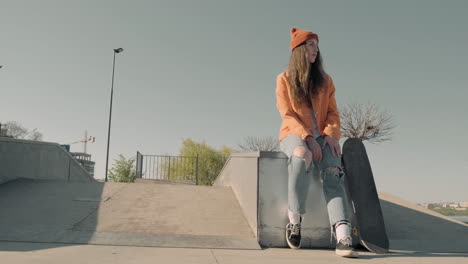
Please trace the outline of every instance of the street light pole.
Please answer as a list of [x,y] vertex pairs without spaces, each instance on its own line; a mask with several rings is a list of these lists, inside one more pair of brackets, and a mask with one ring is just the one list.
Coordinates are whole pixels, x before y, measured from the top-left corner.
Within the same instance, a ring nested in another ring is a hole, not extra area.
[[123,52],[123,49],[121,48],[117,48],[119,49],[114,49],[113,64],[112,79],[111,92],[110,105],[109,118],[108,135],[107,148],[106,165],[105,178],[105,182],[109,181],[108,180],[108,169],[109,149],[110,140],[111,122],[112,112],[113,92],[114,79],[115,65],[115,58],[117,53]]

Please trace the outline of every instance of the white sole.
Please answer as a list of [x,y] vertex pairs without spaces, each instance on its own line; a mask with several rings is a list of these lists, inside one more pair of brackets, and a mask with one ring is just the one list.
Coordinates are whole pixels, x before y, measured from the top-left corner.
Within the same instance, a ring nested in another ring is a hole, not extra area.
[[335,252],[338,256],[350,258],[358,258],[359,256],[359,254],[357,252],[349,250],[336,250]]

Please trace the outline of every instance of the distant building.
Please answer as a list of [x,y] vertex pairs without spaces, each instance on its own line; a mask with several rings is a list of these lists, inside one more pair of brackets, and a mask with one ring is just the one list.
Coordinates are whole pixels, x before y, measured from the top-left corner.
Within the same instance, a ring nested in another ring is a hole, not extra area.
[[93,161],[91,161],[91,154],[84,153],[78,152],[70,152],[70,153],[82,166],[94,179],[94,172],[95,162]]
[[[451,203],[425,203],[417,204],[420,206],[429,209],[452,208],[458,209],[456,208],[468,208],[468,201],[463,201],[465,202]],[[465,209],[461,209],[463,210]]]

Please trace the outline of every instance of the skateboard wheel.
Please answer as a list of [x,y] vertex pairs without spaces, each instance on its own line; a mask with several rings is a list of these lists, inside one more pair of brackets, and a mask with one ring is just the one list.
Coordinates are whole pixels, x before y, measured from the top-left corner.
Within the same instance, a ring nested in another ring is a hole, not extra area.
[[358,237],[359,235],[359,231],[357,226],[356,225],[353,229],[353,232],[354,236]]

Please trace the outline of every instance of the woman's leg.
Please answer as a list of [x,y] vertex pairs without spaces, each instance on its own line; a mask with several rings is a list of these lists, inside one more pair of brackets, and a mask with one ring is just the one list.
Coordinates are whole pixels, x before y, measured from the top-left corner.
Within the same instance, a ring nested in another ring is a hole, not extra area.
[[296,249],[301,248],[301,215],[305,213],[305,203],[309,187],[310,177],[307,172],[309,170],[312,163],[312,155],[308,149],[307,144],[301,140],[297,135],[289,135],[280,141],[280,148],[288,157],[288,214],[289,222],[286,226],[285,233],[285,237],[288,244],[291,248]]
[[[327,202],[327,206],[331,227],[332,239],[335,232],[337,242],[335,252],[338,255],[344,257],[351,257],[355,258],[360,255],[352,248],[351,225],[348,209],[348,199],[344,184],[344,173],[341,164],[341,157],[335,156],[332,153],[328,144],[322,151],[322,161],[318,165],[320,169],[321,176],[323,183],[323,189],[325,198]],[[325,139],[322,136],[317,139],[318,143],[322,146]]]
[[289,217],[292,222],[296,222],[298,214],[299,216],[305,213],[305,202],[307,197],[310,181],[310,176],[307,172],[313,170],[312,155],[305,142],[301,140],[298,136],[291,134],[283,139],[280,143],[280,148],[288,157],[288,201]]
[[[341,157],[335,156],[332,153],[328,143],[322,151],[322,161],[316,164],[319,166],[323,187],[324,195],[326,200],[330,223],[333,229],[336,224],[350,223],[350,219],[348,209],[348,198],[345,190],[344,181],[344,174],[341,163]],[[323,146],[324,139],[322,136],[316,139],[320,146]]]

